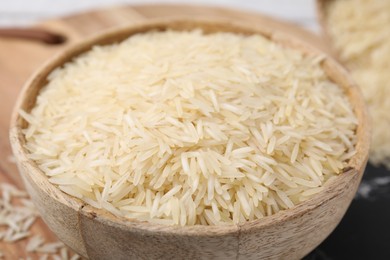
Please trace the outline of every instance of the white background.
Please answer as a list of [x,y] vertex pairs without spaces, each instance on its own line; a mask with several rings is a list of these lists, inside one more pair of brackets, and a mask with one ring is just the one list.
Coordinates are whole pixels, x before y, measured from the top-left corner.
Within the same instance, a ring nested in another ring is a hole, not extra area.
[[161,0],[159,1],[153,0],[77,0],[0,0],[0,27],[15,26],[25,26],[41,20],[83,11],[115,5],[126,4],[141,4],[164,3],[199,4],[206,5],[227,7],[265,13],[280,18],[292,21],[312,30],[316,31],[318,28],[316,21],[315,6],[315,0],[213,0]]

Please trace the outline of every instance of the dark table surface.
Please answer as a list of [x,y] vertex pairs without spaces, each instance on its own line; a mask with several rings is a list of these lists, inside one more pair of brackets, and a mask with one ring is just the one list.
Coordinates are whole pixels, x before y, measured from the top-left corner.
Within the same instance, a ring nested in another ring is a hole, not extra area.
[[331,260],[348,259],[357,260],[361,259],[376,260],[390,260],[390,172],[383,167],[375,167],[369,164],[364,174],[362,182],[357,193],[346,214],[334,232],[316,249],[304,258],[304,260]]

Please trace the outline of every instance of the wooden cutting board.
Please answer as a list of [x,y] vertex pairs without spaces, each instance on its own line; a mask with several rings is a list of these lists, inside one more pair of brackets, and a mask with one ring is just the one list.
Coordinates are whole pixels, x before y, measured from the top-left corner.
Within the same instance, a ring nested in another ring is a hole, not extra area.
[[[128,24],[154,18],[172,16],[211,17],[221,17],[232,20],[238,20],[255,24],[267,25],[270,29],[280,30],[299,37],[326,51],[326,47],[316,35],[302,29],[298,26],[290,24],[259,14],[219,8],[197,6],[175,5],[140,5],[136,6],[124,6],[78,14],[44,22],[35,26],[65,36],[67,40],[63,45],[49,45],[41,42],[7,38],[0,38],[0,182],[12,183],[23,190],[23,185],[15,165],[12,161],[12,155],[8,137],[9,122],[13,105],[23,84],[36,68],[52,56],[73,43],[98,32],[115,26]],[[5,259],[15,259],[24,258],[28,256],[38,257],[34,254],[26,254],[25,249],[27,239],[11,244],[0,241],[0,251],[5,253]],[[32,228],[32,234],[41,234],[48,241],[56,241],[55,237],[40,219]]]

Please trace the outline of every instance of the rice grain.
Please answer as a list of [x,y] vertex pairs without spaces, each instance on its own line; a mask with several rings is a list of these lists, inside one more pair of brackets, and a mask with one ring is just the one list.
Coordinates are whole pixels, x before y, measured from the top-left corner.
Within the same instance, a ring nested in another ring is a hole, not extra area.
[[[251,220],[271,215],[294,206],[324,186],[329,178],[342,172],[355,152],[357,121],[344,91],[329,79],[321,66],[322,56],[310,55],[278,45],[259,35],[246,36],[229,33],[205,34],[200,30],[185,32],[170,31],[139,34],[113,46],[97,46],[54,71],[49,77],[49,84],[41,90],[36,104],[30,113],[21,111],[20,115],[30,124],[24,131],[29,155],[54,184],[67,194],[81,199],[93,206],[105,209],[116,215],[159,223],[182,225],[220,225]],[[83,83],[76,86],[75,81]]]
[[[390,87],[388,76],[390,69],[389,56],[390,58],[390,35],[389,31],[390,21],[390,0],[344,0],[336,1],[327,1],[325,13],[326,20],[325,21],[333,45],[338,53],[340,60],[350,69],[352,77],[362,90],[366,102],[372,119],[372,137],[369,161],[376,166],[383,165],[390,169],[390,133],[388,130],[388,125],[390,121],[390,102],[387,100],[390,95]],[[350,146],[348,137],[341,135],[340,137],[347,146]],[[339,104],[342,109],[349,109]]]

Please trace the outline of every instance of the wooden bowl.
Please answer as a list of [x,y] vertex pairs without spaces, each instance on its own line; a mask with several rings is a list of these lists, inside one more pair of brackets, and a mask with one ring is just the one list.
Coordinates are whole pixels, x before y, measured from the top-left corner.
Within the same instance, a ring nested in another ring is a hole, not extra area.
[[272,216],[235,225],[219,226],[167,226],[116,217],[106,211],[94,208],[77,199],[62,192],[49,182],[45,174],[37,168],[36,164],[27,157],[27,152],[24,146],[25,140],[22,130],[27,124],[18,114],[19,108],[29,112],[34,105],[39,91],[47,82],[47,76],[51,71],[97,44],[102,45],[121,41],[133,34],[153,30],[163,30],[167,29],[182,30],[201,28],[207,33],[222,31],[245,34],[260,34],[287,47],[298,49],[306,53],[318,53],[319,51],[289,36],[274,31],[266,25],[254,25],[242,24],[221,20],[170,19],[142,23],[109,31],[87,40],[83,41],[68,49],[42,67],[28,82],[21,93],[15,108],[11,124],[10,136],[13,150],[26,187],[44,220],[53,232],[57,234],[58,238],[82,256],[92,259],[242,259],[298,259],[310,252],[330,234],[344,215],[357,189],[367,162],[369,143],[369,127],[367,121],[366,108],[358,88],[353,84],[345,70],[330,58],[326,58],[322,64],[329,77],[345,90],[353,107],[359,122],[357,130],[357,154],[349,161],[349,167],[320,193],[291,209],[282,211]]

